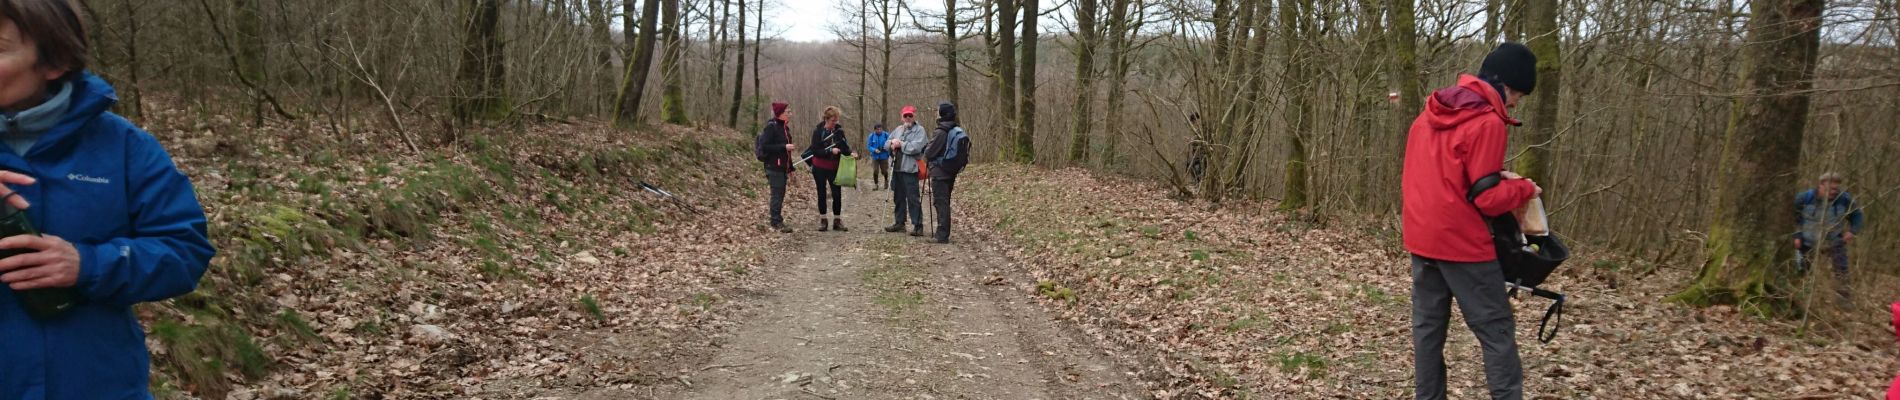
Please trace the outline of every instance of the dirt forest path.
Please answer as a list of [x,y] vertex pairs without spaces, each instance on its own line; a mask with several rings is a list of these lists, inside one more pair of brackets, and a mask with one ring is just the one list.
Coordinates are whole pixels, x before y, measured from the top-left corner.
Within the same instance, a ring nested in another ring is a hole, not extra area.
[[787,202],[787,222],[797,230],[786,247],[767,257],[770,286],[763,294],[736,300],[747,302],[740,326],[725,335],[704,365],[680,367],[681,378],[657,391],[657,398],[698,399],[1110,399],[1146,398],[1127,357],[1091,344],[1075,327],[1053,318],[1036,303],[1026,277],[997,269],[1007,264],[995,246],[963,234],[951,245],[930,244],[923,238],[881,231],[891,221],[889,191],[848,191],[846,197],[847,232],[816,232],[809,202]]

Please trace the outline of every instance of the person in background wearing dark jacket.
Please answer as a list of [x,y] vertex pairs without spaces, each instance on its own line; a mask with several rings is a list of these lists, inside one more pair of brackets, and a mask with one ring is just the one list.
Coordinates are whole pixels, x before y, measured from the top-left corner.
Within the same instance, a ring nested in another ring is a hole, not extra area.
[[931,189],[936,217],[936,230],[934,239],[935,243],[949,243],[951,224],[951,195],[958,175],[967,164],[970,151],[970,143],[966,133],[958,125],[955,105],[949,102],[943,102],[938,105],[938,124],[933,133],[933,137],[924,151],[929,170]]
[[1836,280],[1836,289],[1841,301],[1840,307],[1851,306],[1850,282],[1848,278],[1848,254],[1846,246],[1853,241],[1863,224],[1862,210],[1848,193],[1841,188],[1843,179],[1838,173],[1828,172],[1820,176],[1817,187],[1798,194],[1794,202],[1798,229],[1795,239],[1799,272],[1805,274],[1811,265],[1814,248],[1819,245],[1821,251],[1831,262]]
[[757,141],[770,191],[769,215],[771,228],[782,233],[791,233],[791,229],[783,223],[782,211],[786,188],[788,174],[796,169],[792,155],[796,148],[791,139],[787,125],[792,115],[787,103],[776,102],[771,105],[774,117],[768,120]]
[[892,182],[894,224],[883,231],[891,233],[903,233],[907,214],[913,227],[909,236],[922,237],[924,220],[920,197],[920,170],[918,162],[922,160],[928,140],[926,132],[916,121],[915,107],[906,105],[900,110],[903,122],[883,145],[896,153],[892,160],[894,171]]
[[868,136],[866,143],[870,150],[870,154],[873,161],[873,174],[874,184],[872,189],[876,190],[882,187],[888,187],[890,179],[888,175],[890,152],[882,145],[889,140],[889,134],[885,130],[882,122],[875,124],[873,133]]
[[[855,157],[849,145],[848,138],[839,122],[842,113],[836,106],[829,106],[823,110],[823,120],[815,128],[812,134],[812,143],[806,152],[817,189],[817,202],[820,226],[817,231],[823,232],[830,230],[847,231],[842,222],[842,202],[843,190],[835,181],[841,156]],[[830,198],[830,208],[831,218],[827,219],[827,201],[828,193]]]
[[1469,201],[1466,192],[1477,179],[1502,171],[1507,139],[1507,126],[1520,124],[1506,112],[1522,97],[1531,93],[1536,84],[1535,55],[1520,43],[1503,43],[1485,58],[1477,76],[1461,75],[1457,85],[1434,91],[1409,130],[1402,177],[1402,235],[1405,248],[1411,253],[1413,342],[1415,355],[1415,399],[1446,399],[1446,368],[1443,355],[1452,301],[1455,297],[1467,324],[1481,344],[1487,385],[1492,399],[1521,400],[1523,376],[1515,338],[1515,326],[1493,240],[1482,217],[1512,212],[1542,192],[1533,181],[1503,170],[1504,182]]
[[191,182],[154,136],[110,111],[118,99],[113,86],[87,69],[89,47],[83,10],[77,2],[61,0],[0,0],[0,111],[7,123],[0,125],[0,165],[0,203],[7,205],[0,217],[27,221],[39,234],[20,234],[0,239],[0,249],[15,254],[0,260],[0,357],[0,399],[150,399],[150,357],[134,305],[161,301],[194,292],[216,251],[208,237],[207,218]]

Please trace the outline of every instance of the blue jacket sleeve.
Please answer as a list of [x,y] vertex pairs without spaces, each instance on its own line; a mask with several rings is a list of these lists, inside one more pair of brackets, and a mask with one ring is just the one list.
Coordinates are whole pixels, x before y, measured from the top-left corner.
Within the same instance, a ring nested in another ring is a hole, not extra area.
[[99,243],[74,243],[81,257],[80,275],[76,286],[91,301],[122,306],[180,296],[194,290],[216,252],[208,238],[206,217],[188,177],[178,170],[170,157],[153,137],[143,132],[135,132],[128,143],[127,178],[129,217],[131,221],[130,236],[110,239]]
[[1806,225],[1805,216],[1803,209],[1812,199],[1812,191],[1805,191],[1797,195],[1793,203],[1792,211],[1794,212],[1796,229],[1795,238],[1806,240],[1802,227]]
[[1846,202],[1847,206],[1850,211],[1847,217],[1849,224],[1849,232],[1857,234],[1861,231],[1864,222],[1862,208],[1855,203],[1851,197],[1843,192],[1842,197]]

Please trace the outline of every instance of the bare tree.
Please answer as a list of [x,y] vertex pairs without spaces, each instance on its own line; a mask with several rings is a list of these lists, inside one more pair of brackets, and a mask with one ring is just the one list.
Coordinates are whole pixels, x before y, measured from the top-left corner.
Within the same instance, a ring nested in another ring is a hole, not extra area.
[[644,0],[639,22],[640,32],[633,53],[633,62],[628,63],[614,113],[614,125],[619,126],[630,126],[639,122],[638,115],[641,102],[645,89],[646,80],[650,70],[655,36],[654,31],[659,11],[661,0]]
[[662,115],[665,122],[671,124],[684,124],[689,122],[681,84],[685,70],[681,68],[683,41],[683,30],[681,25],[680,0],[663,0],[663,16],[666,26],[659,33],[665,35],[666,41],[662,66],[663,85],[662,106]]
[[1040,12],[1038,0],[1020,0],[1022,5],[1022,23],[1020,67],[1017,71],[1021,93],[1016,113],[1018,127],[1016,144],[1017,148],[1017,162],[1032,163],[1036,162],[1035,147],[1036,82],[1038,33],[1037,22]]
[[1544,184],[1545,193],[1552,193],[1552,186],[1548,185],[1552,162],[1551,147],[1555,144],[1557,127],[1560,123],[1558,109],[1561,102],[1562,80],[1562,51],[1559,39],[1560,34],[1557,18],[1560,3],[1555,0],[1522,0],[1527,6],[1528,19],[1524,23],[1525,29],[1530,36],[1528,45],[1539,60],[1536,67],[1538,86],[1544,88],[1543,95],[1528,98],[1531,114],[1527,124],[1531,130],[1524,138],[1527,149],[1516,161],[1515,172]]
[[1120,142],[1124,132],[1122,117],[1126,80],[1130,64],[1130,50],[1134,37],[1138,35],[1139,24],[1130,24],[1130,3],[1136,0],[1111,0],[1108,31],[1110,35],[1109,51],[1110,51],[1108,87],[1105,93],[1106,101],[1104,123],[1105,141],[1098,164],[1105,167],[1120,165]]
[[1001,137],[1011,137],[1016,138],[1015,144],[1007,153],[1010,159],[1021,161],[1030,158],[1021,144],[1021,136],[1016,133],[1020,129],[1016,112],[1017,107],[1016,72],[1016,38],[1015,34],[1016,18],[1020,8],[1015,0],[992,0],[996,18],[994,29],[995,33],[995,45],[991,60],[991,68],[996,90],[994,101],[998,106],[1003,127],[999,132]]
[[497,118],[504,116],[507,111],[505,69],[502,43],[497,32],[502,0],[468,0],[467,4],[469,12],[461,67],[458,76],[470,94],[462,98],[456,110],[460,119]]
[[736,0],[739,2],[738,17],[739,25],[737,31],[737,39],[738,47],[736,53],[736,65],[734,69],[734,75],[733,92],[727,113],[727,119],[726,126],[734,128],[738,128],[737,120],[742,99],[746,68],[745,54],[746,50],[746,5],[745,0]]
[[1093,102],[1095,72],[1094,57],[1098,35],[1096,23],[1098,4],[1096,0],[1079,0],[1076,4],[1076,42],[1074,46],[1076,57],[1075,79],[1076,83],[1076,94],[1071,114],[1071,141],[1067,161],[1073,165],[1086,164],[1090,146],[1090,130],[1089,122],[1094,117],[1090,111],[1090,107]]
[[1736,304],[1751,312],[1770,315],[1784,310],[1789,301],[1783,284],[1790,274],[1789,232],[1795,232],[1794,217],[1785,207],[1768,206],[1787,203],[1788,196],[1805,180],[1798,178],[1802,140],[1808,119],[1815,64],[1818,55],[1821,21],[1826,2],[1819,0],[1754,0],[1741,60],[1745,76],[1742,96],[1731,109],[1733,123],[1727,132],[1719,168],[1713,216],[1707,247],[1708,257],[1694,284],[1675,298],[1695,304]]

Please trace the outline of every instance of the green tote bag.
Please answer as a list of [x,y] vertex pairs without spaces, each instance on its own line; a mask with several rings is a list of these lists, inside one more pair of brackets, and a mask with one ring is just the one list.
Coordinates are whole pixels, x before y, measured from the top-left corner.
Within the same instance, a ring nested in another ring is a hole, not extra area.
[[840,157],[836,177],[833,179],[835,184],[842,187],[856,187],[856,161],[854,157]]

